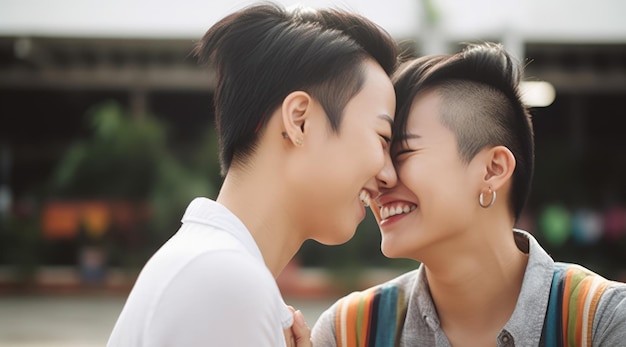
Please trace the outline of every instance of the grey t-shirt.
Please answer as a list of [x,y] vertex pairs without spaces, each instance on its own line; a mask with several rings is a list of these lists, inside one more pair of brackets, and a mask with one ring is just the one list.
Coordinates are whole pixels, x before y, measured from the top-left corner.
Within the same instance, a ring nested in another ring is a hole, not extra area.
[[[497,346],[543,346],[542,334],[555,264],[552,259],[529,233],[515,229],[515,238],[519,248],[529,255],[522,286],[514,312],[497,337]],[[451,346],[441,327],[435,306],[432,299],[423,266],[386,282],[401,287],[408,303],[406,316],[400,336],[400,347],[419,346]],[[593,324],[593,346],[626,346],[626,283],[612,282],[599,300]],[[321,315],[312,330],[313,345],[317,347],[336,346],[335,327],[335,314],[337,305],[336,303]]]

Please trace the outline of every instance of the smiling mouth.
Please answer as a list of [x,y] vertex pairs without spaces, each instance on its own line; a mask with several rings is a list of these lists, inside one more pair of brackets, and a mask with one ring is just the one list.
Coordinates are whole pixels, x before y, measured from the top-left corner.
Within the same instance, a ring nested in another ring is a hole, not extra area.
[[359,197],[361,201],[365,207],[369,207],[370,205],[371,197],[369,192],[364,189],[362,190],[361,191]]
[[380,208],[380,216],[383,220],[391,217],[397,215],[403,214],[407,214],[415,210],[417,206],[413,204],[400,203],[393,205],[388,205]]

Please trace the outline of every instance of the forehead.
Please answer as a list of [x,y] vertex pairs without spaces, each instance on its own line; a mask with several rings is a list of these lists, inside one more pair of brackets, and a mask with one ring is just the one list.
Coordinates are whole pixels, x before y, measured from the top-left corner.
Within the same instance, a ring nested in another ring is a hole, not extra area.
[[418,127],[436,127],[441,126],[442,99],[440,93],[435,90],[427,90],[417,94],[413,100],[408,116],[407,123],[407,131],[411,132],[411,128]]
[[[390,78],[378,64],[370,60],[363,62],[365,79],[361,90],[351,99],[347,102],[344,114],[344,119],[352,118],[356,118],[361,121],[366,117],[377,120],[384,119],[388,120],[394,118],[395,104],[395,93]],[[384,114],[387,117],[379,117]]]
[[458,154],[457,138],[454,132],[442,123],[442,105],[443,100],[440,94],[435,91],[419,92],[414,99],[409,112],[407,121],[400,136],[397,136],[394,142],[398,146],[405,141],[410,147],[435,149]]

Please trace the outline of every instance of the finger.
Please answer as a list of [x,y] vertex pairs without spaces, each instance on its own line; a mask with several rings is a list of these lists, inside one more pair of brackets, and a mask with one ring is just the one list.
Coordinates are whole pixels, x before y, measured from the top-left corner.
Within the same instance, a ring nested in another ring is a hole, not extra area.
[[312,347],[311,336],[311,331],[307,324],[301,311],[294,311],[294,323],[292,327],[293,336],[297,347]]
[[288,328],[283,330],[285,340],[286,344],[287,347],[297,347],[295,339],[293,333],[292,328]]

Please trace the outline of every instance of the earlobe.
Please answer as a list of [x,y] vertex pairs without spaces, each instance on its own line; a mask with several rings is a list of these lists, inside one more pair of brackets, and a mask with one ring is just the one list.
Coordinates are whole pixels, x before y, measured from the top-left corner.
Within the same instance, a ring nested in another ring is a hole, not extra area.
[[291,140],[292,143],[297,146],[302,146],[304,143],[304,135],[305,123],[307,120],[308,112],[312,99],[308,93],[301,91],[296,91],[289,94],[283,101],[281,107],[281,111],[283,126],[284,128],[283,137]]

